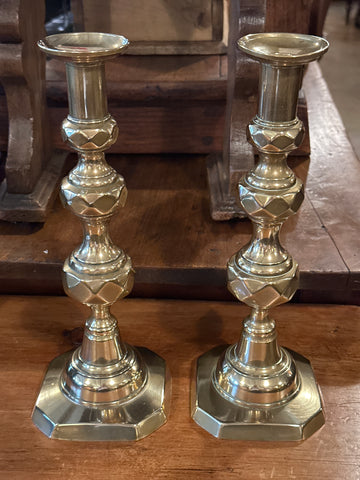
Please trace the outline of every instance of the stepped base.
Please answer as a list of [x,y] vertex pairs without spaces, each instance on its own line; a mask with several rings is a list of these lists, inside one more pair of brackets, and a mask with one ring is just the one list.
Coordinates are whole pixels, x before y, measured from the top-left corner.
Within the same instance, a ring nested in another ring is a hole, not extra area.
[[163,359],[148,349],[141,347],[137,349],[147,367],[147,382],[140,392],[132,398],[122,402],[99,404],[95,406],[75,403],[66,396],[60,388],[61,373],[66,363],[73,352],[68,352],[54,359],[50,364],[42,385],[32,416],[33,423],[48,437],[65,440],[86,441],[129,441],[138,440],[147,436],[164,424],[167,420],[171,391],[170,376]]
[[193,419],[196,423],[214,436],[223,439],[247,440],[284,441],[296,441],[308,438],[324,424],[323,408],[320,393],[309,361],[295,352],[288,350],[294,359],[301,384],[298,393],[287,402],[279,405],[236,404],[224,398],[214,387],[212,381],[213,373],[219,358],[227,346],[220,346],[209,351],[198,358],[196,376],[192,390],[191,410]]

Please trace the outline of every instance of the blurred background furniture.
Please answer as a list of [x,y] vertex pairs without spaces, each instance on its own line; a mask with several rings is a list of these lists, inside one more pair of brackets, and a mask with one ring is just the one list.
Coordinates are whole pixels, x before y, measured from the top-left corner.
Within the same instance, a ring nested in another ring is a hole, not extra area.
[[7,152],[2,155],[4,159],[1,164],[0,207],[0,219],[12,221],[30,221],[35,222],[44,221],[56,194],[56,185],[59,179],[64,160],[64,154],[53,154],[49,136],[50,129],[46,111],[45,62],[36,46],[36,42],[44,33],[45,5],[43,1],[29,2],[25,0],[1,0],[0,5],[0,81],[5,95],[0,96],[0,149]]
[[[228,0],[186,0],[176,1],[150,0],[146,2],[139,0],[109,0],[103,4],[95,1],[71,0],[71,7],[75,30],[98,31],[120,33],[130,39],[131,44],[125,56],[107,65],[107,81],[110,110],[120,126],[119,139],[110,151],[116,153],[206,153],[221,149],[222,141],[226,91],[226,57],[228,34]],[[58,128],[66,106],[65,72],[63,66],[51,60],[47,64],[47,94],[51,112],[52,140],[58,148],[62,143]]]
[[352,7],[354,3],[357,5],[357,11],[355,17],[354,23],[357,28],[360,28],[360,1],[355,2],[352,0],[346,0],[346,24],[349,24]]

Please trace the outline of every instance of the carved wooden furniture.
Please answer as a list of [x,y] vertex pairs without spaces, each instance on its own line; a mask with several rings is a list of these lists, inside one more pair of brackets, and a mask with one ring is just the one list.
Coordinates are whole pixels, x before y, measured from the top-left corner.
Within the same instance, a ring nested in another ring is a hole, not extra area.
[[[49,124],[46,112],[45,79],[45,59],[40,56],[35,44],[36,40],[44,34],[44,20],[45,16],[44,1],[30,2],[23,0],[3,0],[0,5],[0,81],[5,91],[6,103],[1,100],[1,113],[3,117],[2,130],[4,141],[0,148],[7,151],[5,163],[5,176],[0,186],[0,218],[12,221],[44,221],[54,198],[56,185],[63,165],[64,155],[51,155],[51,145],[49,141]],[[8,136],[6,126],[8,122]]]
[[[127,35],[131,43],[126,55],[107,66],[107,80],[110,109],[121,128],[118,140],[110,151],[117,153],[205,153],[221,150],[224,122],[226,87],[226,45],[228,37],[228,0],[151,0],[144,2],[140,0],[110,0],[102,3],[92,0],[71,0],[76,31],[102,31]],[[47,65],[48,95],[51,106],[52,131],[56,145],[61,145],[59,127],[65,112],[66,104],[65,76],[63,67],[50,60]]]

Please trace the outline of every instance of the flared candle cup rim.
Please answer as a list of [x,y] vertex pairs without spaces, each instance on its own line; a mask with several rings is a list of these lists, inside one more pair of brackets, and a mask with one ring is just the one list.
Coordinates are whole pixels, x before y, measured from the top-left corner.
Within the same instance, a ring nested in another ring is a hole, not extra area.
[[51,56],[61,57],[65,60],[77,62],[107,59],[114,57],[122,53],[129,45],[129,40],[123,36],[114,34],[95,32],[75,32],[73,33],[64,33],[47,36],[43,39],[38,41],[37,46],[47,54]]
[[267,33],[249,34],[239,39],[237,43],[239,49],[252,58],[263,63],[278,64],[286,66],[296,66],[303,65],[320,58],[329,49],[329,43],[324,38],[312,35],[292,33],[275,32],[277,33]]

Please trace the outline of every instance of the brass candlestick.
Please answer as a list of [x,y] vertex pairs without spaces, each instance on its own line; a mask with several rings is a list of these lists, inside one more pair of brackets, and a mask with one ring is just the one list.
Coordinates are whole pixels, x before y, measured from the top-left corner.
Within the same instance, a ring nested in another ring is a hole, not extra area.
[[327,51],[329,45],[324,39],[307,35],[280,33],[250,34],[239,40],[238,45],[243,52],[261,63],[259,111],[248,127],[248,140],[259,150],[259,162],[239,183],[240,204],[253,222],[254,232],[251,241],[228,261],[228,289],[240,300],[252,307],[252,313],[244,320],[244,328],[239,342],[227,348],[215,348],[198,358],[196,384],[192,405],[192,413],[194,421],[218,438],[265,440],[298,440],[306,438],[316,431],[324,422],[321,398],[309,361],[298,354],[278,346],[276,337],[275,322],[268,316],[270,308],[290,300],[298,287],[298,265],[280,243],[279,234],[283,222],[298,210],[304,198],[302,183],[287,165],[286,160],[289,152],[300,145],[303,137],[303,125],[296,116],[297,100],[305,64],[317,59]]
[[125,204],[127,192],[123,178],[106,163],[103,151],[116,141],[118,131],[116,123],[107,110],[104,62],[122,53],[129,43],[126,38],[116,35],[86,32],[53,35],[38,43],[39,47],[49,55],[62,57],[66,63],[70,113],[63,123],[62,128],[63,139],[78,152],[79,162],[62,182],[61,197],[63,204],[82,220],[84,229],[84,240],[65,262],[63,269],[63,282],[66,293],[91,308],[93,312],[86,322],[82,345],[73,352],[65,353],[52,361],[46,374],[33,413],[33,422],[46,435],[53,438],[73,440],[137,440],[151,433],[166,421],[170,385],[164,360],[145,348],[136,349],[124,343],[120,337],[116,319],[110,313],[110,306],[132,290],[134,273],[129,256],[113,244],[108,233],[108,223],[119,207]]

